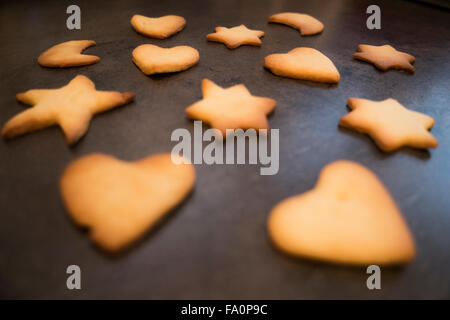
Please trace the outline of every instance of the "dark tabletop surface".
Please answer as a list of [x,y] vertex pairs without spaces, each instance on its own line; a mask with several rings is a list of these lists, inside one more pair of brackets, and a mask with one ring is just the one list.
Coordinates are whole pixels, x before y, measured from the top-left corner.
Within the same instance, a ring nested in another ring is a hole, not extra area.
[[[143,1],[75,1],[81,8],[82,28],[79,32],[66,29],[66,8],[72,1],[3,1],[0,6],[1,43],[0,120],[2,124],[25,108],[15,100],[15,94],[29,89],[61,87],[78,74],[89,76],[101,90],[135,91],[136,102],[95,117],[86,136],[72,148],[67,147],[59,127],[50,128],[9,141],[0,140],[0,298],[267,298],[274,299],[339,298],[450,298],[450,94],[450,13],[437,8],[409,1],[377,1],[382,13],[382,30],[366,29],[366,7],[373,2],[351,0],[343,1],[256,0],[252,1]],[[153,153],[170,152],[174,144],[169,137],[175,128],[193,129],[193,123],[184,114],[185,107],[201,98],[200,81],[207,77],[224,87],[243,82],[253,94],[277,99],[278,107],[269,120],[271,128],[280,128],[280,172],[273,176],[260,176],[258,165],[196,165],[196,186],[191,196],[158,227],[122,256],[112,258],[97,250],[82,231],[73,224],[63,208],[58,189],[58,179],[64,167],[73,159],[94,152],[102,152],[126,160],[135,160]],[[367,290],[365,269],[341,267],[292,258],[275,250],[266,235],[266,220],[271,208],[282,199],[312,189],[322,166],[338,159],[354,160],[373,170],[387,187],[403,212],[417,244],[417,258],[403,268],[382,269],[382,290]],[[338,119],[348,112],[345,101],[352,96],[378,100],[393,97],[409,108],[431,115],[437,120],[432,131],[440,146],[430,152],[405,149],[389,154],[382,153],[367,136],[337,128]],[[315,47],[329,57],[341,72],[341,82],[333,86],[277,77],[263,68],[263,58],[268,54],[287,51],[298,46]],[[190,45],[200,50],[199,65],[181,73],[149,77],[140,72],[131,61],[131,51],[144,42],[163,46]],[[102,58],[98,64],[79,68],[49,69],[40,67],[35,60],[42,51],[55,44],[72,39],[93,39],[98,44],[85,52]],[[412,75],[396,71],[379,72],[370,64],[352,60],[352,54],[360,43],[379,45],[388,43],[416,57],[416,73]],[[128,22],[134,13],[152,16],[178,14],[187,18],[187,26],[182,32],[166,40],[149,39],[136,33]],[[231,51],[221,44],[206,41],[205,35],[219,25],[231,27],[244,23],[248,28],[265,30],[262,48],[245,46]],[[319,36],[303,37],[294,29],[266,22],[269,15],[285,11],[307,12],[325,23],[325,31]],[[71,264],[80,265],[82,272],[82,289],[70,291],[66,288],[66,267]]]

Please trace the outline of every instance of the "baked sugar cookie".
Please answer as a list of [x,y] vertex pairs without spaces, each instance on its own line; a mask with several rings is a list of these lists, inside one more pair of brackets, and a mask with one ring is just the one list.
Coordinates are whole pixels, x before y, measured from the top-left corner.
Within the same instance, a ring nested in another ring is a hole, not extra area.
[[273,15],[269,17],[268,21],[272,23],[278,23],[287,25],[291,27],[299,30],[302,36],[314,35],[323,32],[324,26],[320,21],[313,17],[307,14],[288,12],[284,12],[286,13],[281,13]]
[[410,232],[398,208],[388,192],[379,180],[371,171],[359,164],[348,161],[336,161],[326,166],[322,171],[314,189],[302,194],[285,199],[275,206],[268,217],[268,232],[275,245],[281,250],[292,255],[334,263],[366,266],[371,264],[382,265],[390,265],[407,263],[412,260],[415,254],[414,242]]
[[58,89],[40,89],[30,90],[16,95],[17,100],[21,102],[32,106],[32,107],[16,115],[5,124],[2,130],[2,135],[5,139],[12,138],[34,131],[55,125],[59,125],[63,131],[68,144],[71,145],[78,141],[87,131],[91,119],[94,114],[100,113],[127,103],[134,99],[134,93],[130,92],[123,93],[110,91],[100,91],[96,90],[94,83],[85,76],[78,75],[65,86]]
[[69,67],[89,65],[97,62],[101,59],[97,56],[81,54],[82,51],[91,46],[95,45],[95,41],[89,40],[75,40],[73,41],[69,41],[58,44],[48,49],[41,54],[38,58],[38,62],[41,66],[48,67],[60,68]]
[[182,71],[187,69],[198,63],[199,59],[199,54],[197,50],[188,46],[178,46],[171,48],[163,48],[150,44],[145,44],[137,47],[133,50],[132,55],[133,62],[137,65],[142,72],[148,75],[158,73],[165,73]]
[[206,38],[209,41],[221,42],[225,44],[228,48],[233,49],[238,47],[242,45],[248,45],[261,46],[261,42],[260,37],[264,36],[264,32],[260,30],[253,30],[249,29],[244,25],[240,25],[232,28],[220,27],[215,27],[215,33],[208,34]]
[[220,87],[208,79],[202,80],[202,87],[203,99],[186,108],[186,113],[191,119],[202,120],[221,132],[223,136],[226,136],[226,129],[268,129],[267,115],[272,112],[276,105],[276,101],[270,98],[253,96],[242,83],[225,89]]
[[375,65],[379,70],[386,71],[390,69],[397,69],[412,73],[414,73],[415,69],[412,64],[415,62],[415,57],[407,53],[401,52],[389,45],[376,46],[368,45],[358,45],[358,52],[354,53],[353,56],[356,59],[371,63]]
[[174,15],[168,15],[156,18],[152,18],[135,14],[131,20],[131,24],[135,30],[139,33],[148,37],[154,38],[163,39],[167,38],[180,31],[185,27],[186,21],[183,17]]
[[436,148],[438,144],[437,140],[429,131],[434,123],[434,119],[427,115],[415,111],[409,110],[400,104],[397,100],[390,98],[383,101],[373,101],[365,99],[355,98],[348,98],[348,106],[352,111],[340,119],[339,125],[360,132],[369,134],[381,150],[389,152],[404,146],[419,148]]
[[64,204],[69,214],[78,225],[89,228],[89,234],[92,241],[105,250],[111,252],[116,252],[125,248],[138,239],[172,209],[183,200],[193,187],[195,178],[195,173],[193,165],[186,162],[178,165],[173,163],[170,154],[158,154],[133,162],[125,162],[104,154],[92,154],[83,157],[69,164],[62,175],[60,181],[60,190]]
[[340,79],[340,74],[331,60],[316,49],[304,47],[298,47],[284,54],[272,54],[264,58],[264,66],[276,75],[286,77],[319,82],[332,83],[338,83]]

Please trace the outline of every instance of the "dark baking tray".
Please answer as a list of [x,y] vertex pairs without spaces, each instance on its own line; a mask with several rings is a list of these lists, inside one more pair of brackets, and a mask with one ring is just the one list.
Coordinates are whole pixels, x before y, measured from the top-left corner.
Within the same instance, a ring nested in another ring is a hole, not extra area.
[[[59,128],[46,129],[8,142],[0,140],[0,298],[289,298],[450,298],[450,292],[450,106],[449,102],[450,46],[450,16],[448,11],[410,1],[377,1],[382,13],[382,30],[366,29],[366,9],[372,2],[351,0],[343,1],[241,1],[183,1],[77,1],[82,13],[82,30],[72,32],[65,27],[67,6],[73,1],[3,1],[0,6],[1,43],[0,120],[2,124],[25,107],[15,101],[15,94],[33,88],[54,88],[64,85],[77,74],[87,75],[100,89],[136,92],[135,102],[94,118],[86,136],[72,148],[67,147]],[[280,172],[274,176],[260,176],[258,165],[196,165],[197,181],[192,195],[158,227],[133,248],[119,257],[111,258],[98,251],[83,232],[70,221],[62,205],[58,189],[58,179],[64,167],[73,159],[94,152],[102,152],[127,160],[135,160],[153,153],[170,151],[174,144],[169,137],[175,128],[193,129],[193,124],[184,114],[185,107],[201,98],[200,81],[206,77],[224,87],[243,82],[253,94],[275,98],[279,105],[269,119],[271,127],[280,129]],[[367,290],[365,269],[341,267],[292,258],[274,250],[266,235],[266,219],[271,208],[282,199],[312,188],[322,167],[337,159],[355,160],[373,170],[385,184],[399,205],[415,237],[418,253],[415,261],[402,268],[382,269],[382,290]],[[367,136],[337,128],[338,118],[347,113],[346,100],[352,96],[380,100],[393,96],[406,106],[433,116],[437,120],[432,132],[439,141],[439,148],[429,151],[405,149],[389,154],[381,152]],[[263,57],[274,52],[285,52],[300,45],[317,48],[333,60],[342,75],[338,85],[326,85],[277,77],[263,69]],[[201,57],[198,65],[182,73],[149,77],[140,72],[131,61],[131,50],[142,43],[170,46],[185,44],[198,48]],[[98,44],[85,52],[101,56],[101,62],[91,66],[56,70],[39,67],[36,60],[41,52],[54,44],[71,39],[94,39]],[[360,43],[379,45],[388,43],[417,57],[415,75],[395,71],[379,72],[372,65],[352,60],[352,54]],[[166,40],[144,38],[131,28],[129,20],[136,13],[152,16],[178,14],[187,18],[187,26],[182,32]],[[231,51],[221,44],[206,41],[205,35],[219,25],[231,26],[242,24],[266,32],[261,48],[246,46]],[[293,28],[267,23],[268,15],[284,11],[307,12],[323,21],[326,27],[322,35],[303,37]],[[80,265],[82,272],[82,289],[70,291],[66,288],[66,267],[71,264]]]

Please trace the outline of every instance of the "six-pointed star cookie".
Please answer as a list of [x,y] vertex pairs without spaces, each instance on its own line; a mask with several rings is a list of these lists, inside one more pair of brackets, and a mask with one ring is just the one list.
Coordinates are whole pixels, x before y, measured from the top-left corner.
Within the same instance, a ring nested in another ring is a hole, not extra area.
[[264,36],[264,32],[260,30],[253,30],[249,29],[244,25],[234,27],[230,28],[222,27],[216,27],[215,30],[216,32],[207,35],[207,40],[210,41],[220,42],[224,43],[227,47],[231,49],[236,48],[242,45],[249,45],[260,46],[261,42],[260,37]]
[[358,45],[358,52],[354,53],[353,57],[360,60],[374,64],[377,68],[383,71],[387,71],[389,69],[397,69],[404,70],[411,73],[415,73],[415,68],[410,64],[415,62],[415,57],[409,54],[402,52],[396,50],[396,49],[389,45],[378,46],[366,45]]
[[134,98],[134,93],[130,92],[123,93],[110,91],[97,91],[93,82],[84,76],[78,75],[65,86],[58,89],[42,89],[30,90],[24,93],[17,94],[16,99],[33,107],[16,115],[5,124],[2,130],[2,136],[5,138],[13,138],[31,131],[42,129],[57,124],[61,127],[65,135],[66,141],[70,145],[76,142],[87,130],[92,115],[111,109],[124,104],[130,101]]
[[378,102],[365,99],[355,98],[348,98],[348,106],[352,111],[340,119],[339,125],[356,130],[360,132],[369,134],[383,151],[392,151],[403,146],[408,146],[418,148],[437,148],[438,142],[428,130],[434,125],[434,119],[427,115],[407,109],[396,100],[391,98]]
[[256,129],[268,129],[268,124],[266,116],[276,107],[276,101],[270,98],[253,96],[242,83],[225,89],[218,86],[207,78],[202,81],[202,87],[203,99],[186,108],[186,113],[191,118],[204,121],[208,123],[214,128],[219,129],[224,137],[226,134],[226,129],[247,129],[251,128]]

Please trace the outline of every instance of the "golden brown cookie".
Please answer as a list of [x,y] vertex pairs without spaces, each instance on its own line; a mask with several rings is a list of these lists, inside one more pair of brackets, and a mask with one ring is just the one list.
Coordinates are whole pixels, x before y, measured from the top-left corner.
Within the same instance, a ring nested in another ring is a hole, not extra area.
[[264,36],[264,32],[260,30],[254,30],[248,29],[243,23],[242,25],[230,28],[222,27],[215,27],[215,33],[208,34],[206,37],[208,41],[212,41],[224,43],[227,47],[231,49],[236,48],[242,45],[248,45],[261,46],[261,42],[260,37]]
[[214,128],[220,130],[223,136],[226,136],[226,129],[268,129],[268,123],[266,115],[272,112],[276,105],[276,101],[270,98],[253,96],[242,83],[225,89],[220,87],[213,82],[207,79],[203,79],[202,86],[203,99],[186,108],[186,113],[190,118],[203,121],[209,124]]
[[197,50],[189,46],[178,46],[171,48],[163,48],[150,44],[145,44],[137,47],[133,50],[132,55],[133,62],[137,65],[142,72],[148,75],[158,73],[180,72],[187,69],[198,63],[199,59],[199,54]]
[[415,111],[409,110],[400,104],[397,100],[390,98],[383,101],[374,101],[358,98],[348,98],[348,106],[352,111],[340,119],[339,125],[345,127],[370,135],[381,150],[388,152],[406,146],[417,148],[437,148],[438,142],[428,130],[434,125],[434,119],[427,115]]
[[75,222],[81,226],[89,228],[92,241],[106,251],[115,252],[125,248],[134,242],[184,199],[194,185],[195,173],[193,165],[188,163],[174,164],[171,158],[171,154],[158,154],[133,162],[125,162],[104,154],[92,154],[83,157],[69,164],[62,175],[60,181],[60,189],[63,201],[68,212]]
[[278,23],[287,25],[291,27],[299,30],[302,36],[314,35],[323,32],[324,26],[320,21],[313,17],[307,14],[296,13],[290,12],[284,12],[286,13],[281,13],[273,15],[269,17],[268,21],[272,23]]
[[65,86],[58,89],[41,89],[29,90],[24,93],[20,93],[16,95],[17,100],[23,103],[34,106],[10,119],[4,126],[2,130],[2,136],[5,138],[13,138],[23,134],[55,125],[59,125],[63,131],[68,144],[71,145],[78,141],[87,131],[91,119],[94,114],[100,113],[127,103],[134,99],[134,93],[130,92],[123,93],[110,91],[97,91],[93,82],[83,75],[78,75]]
[[82,51],[91,46],[95,45],[95,41],[89,40],[75,40],[73,41],[69,41],[58,44],[48,49],[41,54],[38,58],[38,62],[41,66],[48,67],[68,67],[89,65],[97,62],[101,59],[97,56],[81,54]]
[[131,22],[134,29],[139,33],[148,37],[163,39],[167,38],[180,31],[185,27],[186,21],[183,17],[174,15],[168,15],[156,18],[152,18],[136,14],[132,17]]
[[340,74],[331,60],[316,49],[304,47],[298,47],[284,54],[272,54],[264,58],[264,66],[277,75],[292,78],[319,82],[332,83],[338,83],[340,79]]
[[371,63],[375,65],[379,70],[386,71],[390,69],[397,69],[406,71],[411,73],[415,73],[415,69],[411,63],[415,63],[415,57],[409,54],[402,52],[398,51],[390,45],[377,46],[367,45],[358,45],[358,52],[354,53],[353,56],[356,59]]
[[275,245],[281,250],[291,255],[341,264],[360,265],[389,265],[406,263],[413,259],[415,252],[414,242],[409,230],[398,208],[388,192],[379,180],[371,171],[359,164],[348,161],[337,161],[325,166],[314,189],[302,194],[285,199],[275,206],[268,217],[268,232]]

